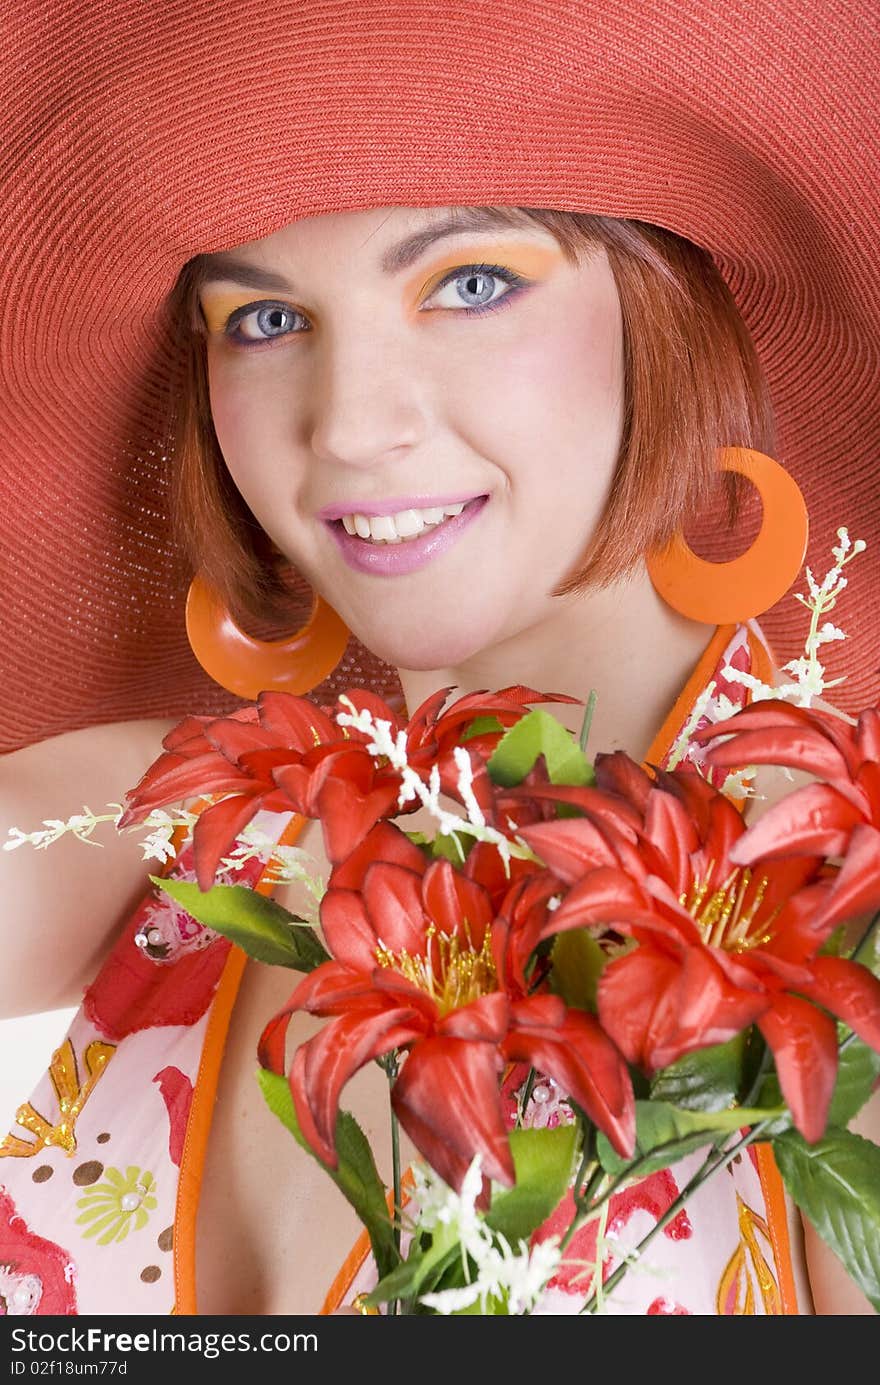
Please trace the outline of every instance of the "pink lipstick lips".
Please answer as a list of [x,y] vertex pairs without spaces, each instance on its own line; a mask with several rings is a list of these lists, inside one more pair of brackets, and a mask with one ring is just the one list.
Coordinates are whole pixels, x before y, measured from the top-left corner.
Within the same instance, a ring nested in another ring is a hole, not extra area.
[[[419,569],[450,548],[479,514],[489,497],[482,495],[464,502],[460,513],[445,519],[435,527],[400,543],[379,543],[347,533],[341,515],[351,513],[339,506],[328,507],[320,516],[327,524],[347,564],[358,572],[382,576],[406,575]],[[408,506],[395,502],[359,506],[357,511],[371,515],[398,513]],[[463,502],[433,500],[434,505]],[[429,508],[423,500],[420,507]]]

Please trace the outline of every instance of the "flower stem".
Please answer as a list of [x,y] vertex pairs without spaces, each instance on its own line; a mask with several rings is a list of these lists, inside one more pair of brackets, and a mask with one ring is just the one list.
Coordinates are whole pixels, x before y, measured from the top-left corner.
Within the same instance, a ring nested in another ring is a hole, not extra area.
[[859,954],[869,946],[875,932],[880,924],[880,910],[877,911],[870,920],[851,954],[851,961],[859,961]]
[[522,1128],[526,1109],[530,1100],[536,1077],[536,1071],[534,1067],[530,1067],[526,1080],[521,1089],[518,1102],[517,1117],[517,1126]]
[[589,736],[590,730],[597,700],[597,693],[595,689],[592,689],[589,694],[579,735],[579,745],[581,750],[585,755]]
[[[390,1119],[392,1162],[393,1208],[393,1241],[399,1256],[401,1245],[401,1227],[400,1222],[402,1210],[401,1166],[400,1153],[399,1122],[394,1109],[390,1106]],[[382,1062],[388,1078],[390,1092],[398,1074],[397,1052],[391,1052]],[[398,1300],[391,1300],[389,1304],[388,1311],[389,1315],[396,1315],[398,1311]]]

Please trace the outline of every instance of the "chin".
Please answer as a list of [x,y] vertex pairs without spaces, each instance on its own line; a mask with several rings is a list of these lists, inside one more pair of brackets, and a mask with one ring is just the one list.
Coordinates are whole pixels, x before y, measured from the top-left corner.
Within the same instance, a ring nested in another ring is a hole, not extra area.
[[382,631],[355,632],[370,651],[385,662],[398,668],[423,672],[433,669],[448,669],[461,665],[484,649],[490,641],[483,626],[480,630],[431,628],[429,616],[416,629],[405,633],[398,628],[393,633],[386,629]]

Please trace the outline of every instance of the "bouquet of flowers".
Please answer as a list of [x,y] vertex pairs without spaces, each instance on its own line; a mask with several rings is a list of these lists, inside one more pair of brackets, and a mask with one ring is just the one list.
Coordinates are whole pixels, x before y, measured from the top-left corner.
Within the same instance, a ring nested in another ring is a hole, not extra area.
[[[118,827],[186,821],[191,826],[197,881],[152,878],[195,918],[261,960],[302,974],[283,1010],[267,1022],[259,1046],[259,1081],[271,1109],[347,1197],[368,1232],[378,1280],[362,1301],[366,1312],[531,1314],[583,1226],[604,1227],[612,1197],[637,1180],[699,1153],[680,1195],[613,1273],[588,1275],[581,1311],[593,1313],[695,1191],[754,1143],[770,1145],[788,1193],[880,1312],[880,1148],[848,1128],[880,1076],[880,708],[851,719],[753,687],[753,703],[729,717],[723,700],[688,733],[688,749],[672,767],[644,766],[623,752],[588,755],[589,706],[579,738],[544,708],[573,698],[519,686],[451,699],[454,689],[442,688],[405,719],[368,691],[352,690],[331,709],[279,691],[226,718],[187,717],[164,741],[164,752],[126,799]],[[215,881],[260,808],[320,821],[331,874],[315,886],[318,925],[245,886]],[[394,1158],[393,1187],[385,1188],[365,1133],[341,1104],[346,1082],[369,1062],[386,1070]],[[747,827],[737,802],[760,764],[806,771],[810,777]],[[806,659],[790,665],[796,691],[815,673],[817,649],[833,628],[817,622],[839,589],[844,547],[832,577],[811,587],[814,618]],[[286,1062],[287,1027],[298,1010],[327,1020]],[[198,814],[172,819],[164,810],[196,796],[208,801]],[[399,1156],[400,1127],[421,1156],[405,1176]],[[434,833],[407,831],[407,816],[427,809]]]

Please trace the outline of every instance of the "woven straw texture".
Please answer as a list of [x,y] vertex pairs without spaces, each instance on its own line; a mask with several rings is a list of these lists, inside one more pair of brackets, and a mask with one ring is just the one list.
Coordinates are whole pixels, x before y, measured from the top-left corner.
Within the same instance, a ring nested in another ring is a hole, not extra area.
[[[185,259],[270,233],[296,217],[375,206],[495,203],[582,210],[655,221],[712,252],[752,332],[771,388],[779,430],[778,457],[802,484],[811,516],[810,561],[824,573],[838,523],[870,544],[853,568],[852,595],[839,617],[850,638],[826,660],[831,671],[849,673],[837,702],[854,709],[880,692],[880,467],[878,213],[878,9],[874,0],[431,0],[154,0],[10,0],[3,15],[2,256],[0,307],[0,651],[0,749],[8,750],[68,729],[115,719],[224,710],[236,704],[201,673],[185,641],[183,610],[189,575],[168,537],[168,325],[163,304]],[[779,654],[789,658],[803,647],[804,611],[789,596],[762,621]],[[333,684],[391,685],[392,675],[353,642]]]

